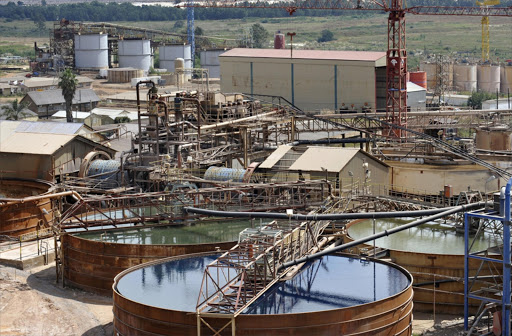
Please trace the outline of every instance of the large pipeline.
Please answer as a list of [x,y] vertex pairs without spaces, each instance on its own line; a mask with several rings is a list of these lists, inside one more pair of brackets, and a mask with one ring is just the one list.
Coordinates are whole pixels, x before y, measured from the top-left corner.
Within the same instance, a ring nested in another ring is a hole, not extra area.
[[304,221],[313,220],[337,220],[360,219],[394,218],[405,217],[415,217],[435,215],[459,207],[452,207],[411,211],[389,212],[357,213],[319,214],[306,215],[298,214],[289,215],[282,213],[260,212],[236,212],[212,210],[203,209],[192,207],[184,207],[184,211],[188,212],[217,217],[251,218],[281,219],[298,220]]
[[373,240],[415,227],[433,220],[440,218],[459,212],[479,209],[485,206],[485,202],[479,202],[470,204],[452,207],[453,208],[444,209],[445,211],[436,214],[422,219],[417,220],[407,224],[366,237],[349,243],[326,249],[320,252],[313,254],[288,262],[282,264],[279,268],[279,270],[309,261],[315,260],[324,256],[366,243]]

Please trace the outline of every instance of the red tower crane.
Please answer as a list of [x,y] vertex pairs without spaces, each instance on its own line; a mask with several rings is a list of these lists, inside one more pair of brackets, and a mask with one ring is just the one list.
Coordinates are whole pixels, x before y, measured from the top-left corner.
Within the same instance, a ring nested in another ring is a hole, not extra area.
[[[405,7],[405,0],[299,0],[285,1],[276,0],[267,1],[263,0],[251,1],[223,0],[193,0],[185,6],[204,7],[247,8],[277,8],[284,9],[291,15],[299,9],[342,10],[361,10],[385,12],[389,13],[388,20],[387,80],[386,114],[388,122],[401,126],[407,127],[407,93],[406,86],[407,64],[406,38],[405,13],[420,15],[452,15],[475,16],[497,16],[512,17],[512,7],[494,7],[488,8],[484,11],[480,6],[469,7],[455,6],[419,6]],[[404,131],[397,129],[389,129],[388,135],[400,138],[405,136]]]

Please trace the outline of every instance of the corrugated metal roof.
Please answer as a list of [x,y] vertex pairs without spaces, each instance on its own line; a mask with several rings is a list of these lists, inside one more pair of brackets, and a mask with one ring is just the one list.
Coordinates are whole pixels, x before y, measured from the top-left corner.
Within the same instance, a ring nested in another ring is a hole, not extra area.
[[330,147],[309,147],[304,154],[297,159],[290,167],[289,170],[317,171],[321,172],[323,167],[329,172],[340,172],[347,163],[358,153],[360,149],[354,148]]
[[65,145],[77,135],[61,134],[28,133],[16,133],[16,132],[0,143],[0,152],[11,153],[37,154],[42,155],[50,155],[56,152],[60,148]]
[[[85,119],[91,115],[92,114],[88,112],[72,111],[72,115],[74,119]],[[66,118],[66,111],[64,110],[60,110],[52,115],[52,118]]]
[[[24,79],[23,86],[31,88],[36,87],[49,86],[53,85],[57,86],[60,78],[56,77],[49,78],[47,77],[33,77],[28,79]],[[93,82],[93,80],[87,77],[81,76],[77,76],[76,78],[79,84],[80,83],[89,83]]]
[[416,84],[411,82],[407,82],[407,92],[413,92],[426,91],[426,89]]
[[123,112],[126,112],[126,110],[120,109],[111,109],[99,108],[95,108],[90,111],[90,112],[98,115],[105,115],[113,118],[113,119]]
[[[56,90],[34,91],[27,93],[27,94],[32,100],[37,105],[61,104],[65,102],[64,98],[60,89]],[[91,89],[78,89],[75,93],[73,100],[73,104],[87,103],[92,102],[99,102],[100,100],[96,93]]]
[[[293,59],[300,59],[331,60],[360,61],[372,61],[374,62],[386,56],[385,52],[353,51],[336,51],[314,50],[293,50]],[[290,58],[290,50],[286,49],[260,49],[238,48],[234,48],[220,55],[220,57],[243,57],[266,58]]]
[[273,167],[291,148],[292,150],[292,146],[286,145],[281,145],[262,163],[258,166],[258,168],[269,169]]
[[15,132],[43,133],[62,134],[75,134],[83,127],[83,123],[75,123],[53,122],[45,122],[39,121],[37,122],[25,122],[21,123],[16,127]]

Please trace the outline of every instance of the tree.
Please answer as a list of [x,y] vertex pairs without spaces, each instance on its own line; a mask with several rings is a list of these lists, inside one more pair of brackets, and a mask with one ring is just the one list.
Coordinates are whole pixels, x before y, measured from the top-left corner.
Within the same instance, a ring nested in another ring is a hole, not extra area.
[[44,16],[40,13],[38,13],[34,16],[33,20],[34,24],[35,24],[36,28],[40,33],[44,33],[46,29],[46,24]]
[[66,118],[67,122],[73,122],[72,109],[72,101],[77,88],[78,81],[75,75],[70,68],[68,68],[62,72],[58,85],[62,90],[62,94],[65,100],[66,106]]
[[316,40],[321,43],[322,42],[326,42],[330,41],[335,40],[334,37],[334,33],[329,30],[323,30],[320,37]]
[[487,92],[479,91],[476,91],[472,92],[471,96],[468,100],[468,106],[469,106],[473,109],[481,109],[482,107],[482,103],[487,100],[493,99],[495,96],[492,94]]
[[179,29],[184,27],[184,22],[181,20],[179,20],[175,22],[173,26],[173,28],[178,29]]
[[25,102],[20,103],[19,104],[17,99],[13,101],[8,105],[2,106],[2,110],[4,115],[5,115],[7,120],[18,120],[24,117],[28,116],[30,115],[22,110],[26,109],[29,105],[29,104]]
[[253,46],[257,48],[262,48],[265,46],[266,38],[267,40],[269,34],[267,30],[261,25],[261,24],[257,23],[252,26],[252,28]]
[[204,32],[202,28],[200,27],[196,27],[194,33],[195,31],[195,35],[200,36],[204,34]]

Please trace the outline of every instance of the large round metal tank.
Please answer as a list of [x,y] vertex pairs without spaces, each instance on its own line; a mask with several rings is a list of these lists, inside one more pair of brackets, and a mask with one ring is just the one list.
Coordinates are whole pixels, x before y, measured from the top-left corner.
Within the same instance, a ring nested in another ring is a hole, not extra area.
[[119,67],[123,68],[126,67],[131,67],[136,69],[140,69],[145,71],[149,71],[149,68],[152,67],[152,56],[151,51],[150,40],[118,40],[118,47]]
[[494,151],[499,150],[510,151],[512,148],[512,132],[506,124],[502,126],[492,127],[482,127],[476,129],[476,146],[478,149],[482,149]]
[[[412,335],[412,279],[409,273],[398,266],[384,262],[338,255],[328,256],[304,266],[304,270],[293,278],[275,285],[234,319],[235,328],[228,327],[219,335],[231,335],[234,329],[237,335],[265,336],[272,335],[343,335],[356,334],[361,336],[390,335]],[[196,299],[199,295],[204,269],[217,255],[200,254],[167,259],[134,267],[121,273],[116,277],[113,289],[114,332],[118,335],[198,335],[196,308]],[[230,320],[222,319],[207,319],[208,323],[218,330]],[[203,324],[200,334],[211,335],[211,331]]]
[[275,33],[274,45],[274,49],[285,49],[286,47],[284,34],[278,33],[276,35]]
[[477,70],[478,90],[488,92],[494,93],[498,90],[500,90],[500,66],[490,65],[478,65]]
[[[464,279],[464,235],[445,225],[443,220],[430,223],[396,233],[376,240],[375,244],[377,248],[387,249],[391,260],[411,272],[414,278],[414,299],[415,309],[421,311],[432,311],[434,302],[436,312],[452,314],[459,314],[463,312],[463,293],[464,287],[462,281],[449,281],[457,278]],[[374,220],[356,220],[347,225],[349,240],[362,238],[374,234]],[[415,220],[402,218],[403,219],[375,219],[375,232],[382,232]],[[487,234],[475,242],[472,251],[486,250],[489,246],[499,245],[498,239],[494,235]],[[472,259],[469,264],[470,274],[475,274],[481,264],[480,260]],[[478,307],[478,303],[471,301],[471,309],[475,311]],[[489,274],[488,270],[479,274],[484,275]],[[434,288],[433,280],[438,282]],[[366,246],[370,251],[373,246]]]
[[502,66],[500,70],[500,80],[501,84],[500,85],[500,89],[502,93],[512,93],[512,63],[509,63],[509,64]]
[[454,86],[457,91],[465,91],[472,92],[477,90],[477,67],[478,66],[466,63],[464,64],[454,64]]
[[435,63],[431,63],[421,62],[420,65],[420,70],[426,72],[427,78],[427,87],[431,89],[431,90],[437,86],[437,66]]
[[[13,179],[0,179],[0,235],[5,235],[15,237],[41,229],[49,227],[52,219],[52,206],[49,198],[42,198],[32,200],[28,197],[49,195],[54,192],[54,186],[50,182],[39,180]],[[2,198],[16,199],[21,201],[1,202]]]
[[201,68],[209,69],[209,78],[220,78],[220,63],[219,56],[226,51],[224,48],[219,50],[204,50],[200,52],[200,60]]
[[239,232],[252,225],[249,220],[234,221],[230,220],[200,223],[194,225],[139,228],[135,227],[119,230],[103,230],[80,233],[69,233],[62,236],[62,249],[63,253],[64,277],[66,284],[103,295],[111,295],[112,286],[115,276],[120,272],[132,266],[166,257],[203,252],[229,249],[237,243]]
[[132,78],[139,78],[144,76],[144,71],[140,69],[130,68],[115,68],[111,69],[107,69],[107,76],[108,82],[113,83],[127,83],[131,82]]
[[89,35],[74,35],[75,53],[75,66],[79,69],[103,69],[108,68],[108,34],[93,34]]
[[422,71],[417,71],[419,72],[410,72],[409,75],[409,81],[426,89],[427,89],[427,76],[426,72]]
[[184,59],[184,68],[193,68],[193,65],[191,55],[191,45],[168,45],[159,47],[159,52],[160,68],[163,68],[170,72],[175,72],[175,66],[174,61],[178,58]]

